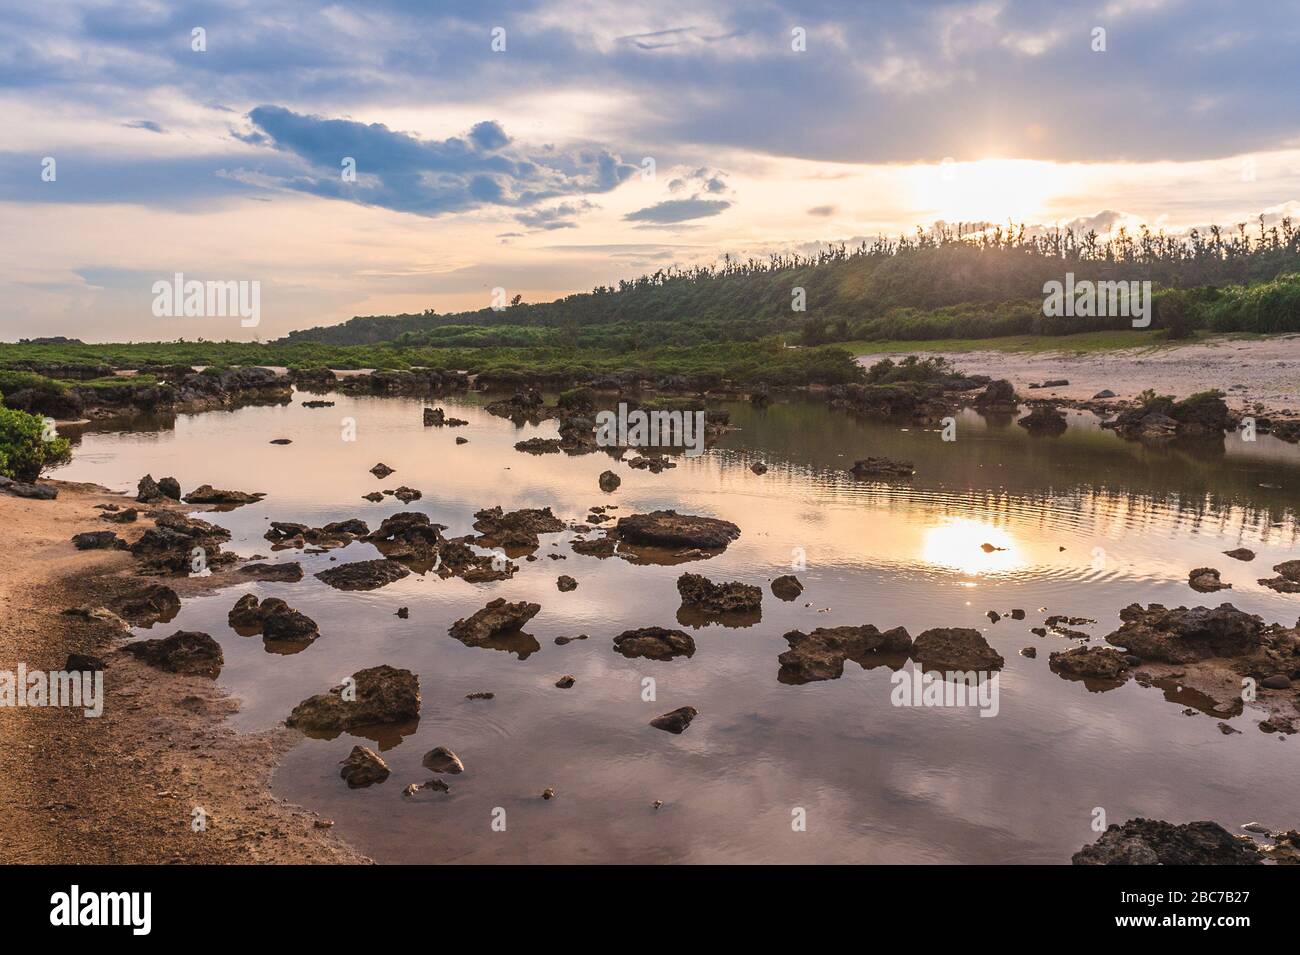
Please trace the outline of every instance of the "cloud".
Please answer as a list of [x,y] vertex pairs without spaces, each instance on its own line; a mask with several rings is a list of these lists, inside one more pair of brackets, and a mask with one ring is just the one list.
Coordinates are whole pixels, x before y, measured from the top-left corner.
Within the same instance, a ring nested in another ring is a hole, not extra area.
[[565,202],[550,208],[536,210],[517,214],[515,220],[528,227],[547,231],[568,228],[576,228],[577,224],[574,220],[577,216],[594,208],[593,203],[583,200],[578,202]]
[[677,223],[695,219],[719,215],[731,206],[731,202],[724,200],[709,200],[698,198],[666,200],[627,214],[623,217],[626,221],[662,224]]
[[126,128],[139,129],[161,134],[167,132],[162,126],[156,122],[148,120],[136,120],[134,121],[122,124]]
[[828,217],[834,215],[837,210],[835,206],[831,205],[820,205],[807,210],[807,214],[816,217]]
[[[507,148],[512,142],[497,122],[477,123],[466,136],[427,141],[378,123],[369,124],[297,113],[281,106],[261,105],[247,114],[255,133],[238,136],[242,141],[261,144],[296,157],[303,167],[298,174],[281,178],[273,184],[286,189],[426,216],[470,210],[484,206],[527,207],[558,197],[610,192],[637,169],[603,147],[543,148]],[[344,178],[346,160],[353,160],[355,177]],[[575,205],[569,215],[582,209]]]

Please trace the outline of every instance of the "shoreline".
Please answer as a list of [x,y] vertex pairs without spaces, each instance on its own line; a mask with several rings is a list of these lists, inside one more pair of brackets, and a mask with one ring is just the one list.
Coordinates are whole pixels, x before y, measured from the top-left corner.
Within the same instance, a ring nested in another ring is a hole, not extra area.
[[[372,861],[342,841],[318,814],[274,796],[269,785],[281,758],[303,738],[287,727],[253,734],[237,733],[225,721],[240,705],[216,680],[170,673],[149,666],[120,651],[124,631],[113,621],[78,618],[61,611],[76,606],[99,607],[122,592],[153,581],[169,584],[182,596],[237,582],[228,571],[205,579],[143,577],[128,552],[111,550],[77,551],[69,541],[74,533],[111,527],[131,539],[153,523],[144,514],[132,525],[105,525],[95,505],[128,502],[130,498],[94,485],[43,480],[60,491],[55,501],[35,501],[0,494],[0,519],[7,532],[6,548],[0,549],[0,601],[11,610],[0,624],[0,669],[62,670],[70,652],[97,654],[105,660],[103,715],[89,719],[77,708],[14,707],[0,715],[0,862],[47,864],[75,859],[79,864],[250,863],[367,863]],[[191,826],[196,806],[206,814],[206,829],[197,833]],[[167,636],[174,628],[159,622],[150,635]]]
[[[1014,352],[995,350],[954,351],[917,349],[914,354],[946,358],[964,373],[1008,379],[1023,398],[1086,403],[1103,390],[1115,392],[1114,403],[1136,399],[1146,389],[1179,398],[1211,389],[1223,391],[1225,403],[1237,414],[1250,411],[1280,418],[1300,417],[1300,335],[1277,335],[1265,340],[1234,339],[1094,352]],[[910,352],[856,352],[855,358],[864,368],[886,357],[896,361]],[[1070,384],[1052,388],[1029,388],[1033,384],[1064,377]]]

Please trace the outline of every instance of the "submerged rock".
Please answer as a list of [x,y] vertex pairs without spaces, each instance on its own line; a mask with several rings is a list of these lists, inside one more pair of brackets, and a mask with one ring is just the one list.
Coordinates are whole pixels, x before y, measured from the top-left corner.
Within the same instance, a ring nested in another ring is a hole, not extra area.
[[886,457],[874,456],[856,461],[850,469],[851,473],[857,478],[878,477],[912,477],[915,473],[915,468],[911,462],[894,460]]
[[158,622],[166,622],[174,618],[180,610],[180,598],[173,589],[164,585],[154,584],[132,591],[117,598],[110,603],[110,608],[121,617],[133,625],[147,627]]
[[377,589],[408,576],[411,572],[397,561],[381,559],[354,562],[316,573],[314,577],[339,590],[356,591]]
[[1261,579],[1257,582],[1280,593],[1300,593],[1300,560],[1290,560],[1274,566],[1272,570],[1280,576],[1269,579]]
[[677,579],[677,587],[683,606],[709,614],[752,613],[761,609],[762,592],[759,587],[738,582],[716,583],[699,574],[685,573]]
[[1130,667],[1124,655],[1110,647],[1091,646],[1087,647],[1076,647],[1069,650],[1052,652],[1049,658],[1049,668],[1067,678],[1101,681],[1121,681],[1126,678]]
[[804,586],[794,574],[779,576],[771,582],[771,589],[774,595],[785,601],[792,601],[798,598],[804,590]]
[[380,756],[368,747],[356,745],[346,759],[341,762],[340,776],[346,780],[350,788],[359,788],[382,782],[390,775],[389,767]]
[[1032,434],[1062,434],[1067,428],[1067,421],[1064,414],[1056,406],[1041,404],[1034,407],[1029,414],[1020,419],[1017,423],[1028,430]]
[[1230,589],[1232,585],[1223,583],[1220,578],[1220,573],[1217,569],[1206,567],[1193,569],[1189,574],[1189,585],[1192,589],[1202,593],[1213,592],[1223,589]]
[[1264,624],[1260,617],[1237,610],[1233,605],[1226,603],[1214,609],[1202,607],[1168,609],[1159,604],[1152,604],[1146,609],[1135,603],[1120,611],[1122,627],[1104,638],[1109,644],[1123,647],[1145,660],[1175,663],[1188,663],[1213,657],[1232,657],[1250,653],[1259,647]]
[[662,510],[643,514],[636,514],[618,518],[616,532],[619,539],[633,543],[671,548],[688,547],[707,549],[722,549],[740,536],[740,529],[733,523],[720,519],[679,514],[672,510]]
[[1217,823],[1206,821],[1177,824],[1137,817],[1124,823],[1110,825],[1095,843],[1085,847],[1072,856],[1072,864],[1080,865],[1253,865],[1262,863],[1263,857],[1254,842],[1247,838],[1234,836]]
[[192,631],[178,631],[167,638],[144,640],[122,646],[123,651],[136,657],[149,665],[169,672],[216,678],[224,662],[221,646],[209,634]]
[[865,667],[874,654],[906,654],[914,645],[906,629],[899,627],[883,632],[873,625],[814,629],[810,634],[795,629],[783,635],[790,648],[779,655],[780,671],[778,675],[780,682],[798,685],[810,682],[837,679],[842,676],[845,660],[852,660]]
[[680,734],[687,728],[698,714],[698,710],[690,706],[684,706],[652,719],[649,724],[656,728],[675,734]]
[[610,493],[616,490],[621,484],[621,478],[614,472],[610,470],[606,470],[599,475],[598,482],[600,489],[605,492]]
[[356,672],[349,683],[333,688],[326,693],[314,695],[296,706],[286,720],[287,725],[308,730],[327,732],[342,731],[368,725],[399,723],[418,719],[421,700],[417,675],[408,670],[381,665]]
[[496,637],[519,630],[541,610],[540,604],[525,602],[508,603],[504,598],[496,598],[471,616],[457,620],[449,628],[450,635],[468,646],[485,646]]
[[187,503],[198,504],[231,505],[236,506],[260,501],[266,495],[261,492],[247,492],[218,489],[209,484],[203,484],[182,499]]
[[1004,664],[1002,656],[992,649],[979,631],[967,628],[936,628],[925,631],[916,637],[912,646],[912,655],[925,670],[960,671],[1000,669]]
[[560,575],[557,579],[557,587],[560,592],[571,592],[577,588],[578,582],[573,577],[566,575]]
[[478,542],[488,546],[498,546],[510,548],[534,548],[540,545],[538,534],[547,533],[557,533],[564,530],[564,523],[553,514],[550,507],[538,509],[530,508],[507,512],[498,506],[476,512],[473,527],[482,534]]
[[301,564],[295,561],[278,563],[254,563],[245,565],[239,568],[240,572],[259,580],[283,582],[299,582],[303,576]]
[[1222,552],[1226,555],[1237,560],[1248,562],[1254,560],[1256,556],[1255,552],[1245,547]]
[[647,627],[624,631],[613,639],[613,649],[628,658],[644,658],[661,661],[666,661],[678,656],[693,657],[696,648],[693,639],[683,631],[654,627]]

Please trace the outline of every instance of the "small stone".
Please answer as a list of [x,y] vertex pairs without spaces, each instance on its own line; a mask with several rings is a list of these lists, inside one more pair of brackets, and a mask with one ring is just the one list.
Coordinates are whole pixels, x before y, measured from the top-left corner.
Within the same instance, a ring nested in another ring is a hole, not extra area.
[[360,788],[384,781],[390,774],[389,768],[383,759],[368,747],[358,745],[353,747],[349,756],[341,762],[342,768],[340,774],[347,782],[350,788]]
[[1027,646],[1020,651],[1021,655],[1030,658],[1036,658],[1036,647],[1032,646]]
[[557,579],[557,587],[560,592],[571,592],[577,588],[578,582],[572,577],[568,575],[560,575]]
[[542,795],[543,800],[550,800],[555,798],[556,793],[554,789],[549,787],[543,790]]
[[452,751],[446,747],[438,746],[423,756],[422,765],[434,773],[457,774],[463,773],[465,767],[460,758]]
[[495,693],[488,691],[476,691],[466,695],[466,700],[490,700],[495,698]]
[[676,734],[681,734],[699,713],[694,707],[684,706],[657,717],[650,721],[650,726]]
[[403,619],[409,619],[409,607],[401,607],[396,611],[395,615]]
[[565,674],[554,684],[558,688],[567,689],[573,687],[576,681],[574,676]]

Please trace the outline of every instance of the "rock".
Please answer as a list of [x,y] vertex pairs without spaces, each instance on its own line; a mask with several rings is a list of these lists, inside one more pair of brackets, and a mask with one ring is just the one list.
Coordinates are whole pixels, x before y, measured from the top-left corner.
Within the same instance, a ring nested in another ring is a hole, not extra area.
[[137,503],[156,503],[162,501],[164,496],[158,484],[149,473],[139,480],[137,487]]
[[445,423],[445,413],[443,409],[439,408],[423,408],[423,426],[442,427]]
[[362,496],[363,499],[375,502],[381,502],[385,496],[381,492],[375,491]]
[[1032,646],[1023,647],[1020,652],[1022,656],[1033,659],[1036,658],[1036,647]]
[[773,580],[771,584],[771,589],[774,595],[785,601],[792,601],[796,599],[802,594],[804,587],[795,575],[789,574],[780,576]]
[[619,539],[637,544],[674,548],[722,549],[740,536],[740,529],[733,523],[719,519],[678,514],[672,510],[662,510],[643,514],[636,514],[618,518],[616,532]]
[[1018,400],[1013,386],[1010,381],[1003,379],[989,382],[981,393],[975,398],[973,403],[976,408],[987,413],[1012,413],[1018,409]]
[[584,640],[588,639],[588,634],[580,634],[572,637],[568,636],[559,636],[554,639],[554,643],[561,646],[565,645],[576,640]]
[[432,772],[442,774],[459,774],[464,772],[465,768],[461,758],[451,750],[442,746],[438,746],[426,753],[422,760],[422,766]]
[[279,438],[273,439],[269,442],[272,445],[283,446],[292,444],[292,439],[284,438]]
[[598,483],[601,490],[607,493],[611,493],[617,489],[621,484],[621,478],[614,472],[610,470],[606,470],[599,474]]
[[1262,688],[1278,690],[1286,690],[1291,688],[1292,682],[1290,678],[1285,674],[1275,674],[1262,679],[1259,684]]
[[259,580],[285,582],[299,582],[303,576],[301,564],[296,561],[278,563],[257,563],[247,564],[239,568],[240,573],[253,577]]
[[491,700],[495,698],[494,692],[477,691],[467,694],[465,698],[468,700]]
[[1151,604],[1146,610],[1137,604],[1130,605],[1119,612],[1124,625],[1104,638],[1109,644],[1122,647],[1146,660],[1173,663],[1188,663],[1213,657],[1232,657],[1250,653],[1261,644],[1262,618],[1238,610],[1230,604],[1225,603],[1214,609],[1199,607],[1190,610],[1184,607],[1171,610],[1159,604]]
[[382,479],[394,473],[396,470],[381,462],[371,468],[370,471],[375,477]]
[[1054,652],[1049,656],[1049,668],[1065,677],[1087,680],[1112,681],[1121,680],[1127,676],[1129,665],[1124,655],[1109,647],[1089,646]]
[[389,767],[380,756],[368,747],[355,745],[347,758],[341,762],[340,776],[346,780],[350,788],[359,788],[382,782],[390,775]]
[[1067,421],[1065,415],[1056,406],[1040,404],[1034,407],[1029,414],[1018,420],[1018,425],[1025,428],[1032,434],[1062,434],[1067,428]]
[[856,478],[879,477],[909,477],[915,475],[915,469],[911,462],[899,461],[884,457],[873,457],[857,460],[849,470]]
[[1069,385],[1069,381],[1065,379],[1047,379],[1038,387],[1045,388],[1064,387]]
[[1219,721],[1217,726],[1222,735],[1239,735],[1241,732],[1225,722]]
[[246,636],[260,631],[268,641],[310,643],[319,636],[318,626],[313,620],[277,598],[267,598],[260,602],[253,594],[246,594],[239,599],[228,615],[228,621],[233,629],[249,631]]
[[266,496],[261,492],[247,493],[247,492],[218,489],[209,484],[203,484],[182,499],[188,504],[240,505],[257,502]]
[[109,549],[127,549],[127,543],[120,539],[114,531],[95,531],[93,532],[85,532],[74,535],[71,540],[77,550]]
[[154,584],[128,593],[119,597],[111,603],[111,609],[121,617],[133,625],[147,627],[158,622],[167,622],[176,616],[180,609],[180,599],[173,589],[164,585]]
[[1015,620],[1024,620],[1026,615],[1024,609],[1011,609],[1010,614],[1011,618]]
[[17,481],[0,475],[0,491],[16,497],[38,500],[52,500],[57,499],[58,491],[55,486]]
[[405,504],[407,504],[422,497],[422,492],[404,485],[392,491],[383,493],[391,493],[393,497]]
[[102,658],[95,655],[74,652],[68,655],[64,668],[65,672],[88,672],[101,671],[105,668],[106,664]]
[[155,526],[147,530],[128,548],[147,568],[176,573],[193,572],[194,551],[197,547],[202,553],[209,568],[234,561],[235,556],[221,552],[220,543],[230,539],[230,531],[199,519],[164,510],[154,517]]
[[469,439],[462,436],[456,436],[455,441],[456,445],[461,445],[469,443]]
[[760,587],[738,582],[716,583],[699,574],[685,573],[677,579],[677,587],[683,606],[709,614],[752,613],[760,610],[762,594]]
[[990,543],[986,542],[980,545],[981,549],[984,553],[991,553],[1005,551],[1006,548],[999,547]]
[[398,562],[385,559],[376,559],[349,563],[319,572],[313,576],[336,589],[348,591],[366,591],[380,588],[408,576],[410,571]]
[[756,475],[762,475],[768,472],[768,468],[763,462],[755,462],[750,466],[750,470]]
[[997,611],[991,610],[987,611],[986,615],[990,622],[995,624],[1002,619],[1000,614]]
[[1103,389],[1092,396],[1093,400],[1107,399],[1116,397],[1116,393],[1108,389]]
[[540,611],[540,604],[524,602],[507,603],[504,598],[496,598],[471,616],[455,621],[449,629],[450,635],[468,646],[483,646],[499,635],[517,631]]
[[1237,548],[1232,550],[1224,551],[1225,555],[1237,560],[1248,562],[1254,560],[1256,556],[1255,552],[1246,548]]
[[409,619],[409,608],[404,606],[399,608],[395,613],[395,615],[402,619]]
[[1199,592],[1212,592],[1224,589],[1230,589],[1232,585],[1223,583],[1220,579],[1220,572],[1213,568],[1204,567],[1193,569],[1189,574],[1189,587]]
[[577,681],[573,675],[566,674],[559,679],[555,684],[555,687],[565,689],[572,688]]
[[101,515],[101,520],[108,522],[122,524],[129,523],[133,523],[137,521],[139,511],[135,508],[127,508],[114,512],[107,512]]
[[900,627],[882,632],[872,625],[814,629],[810,634],[795,629],[783,635],[790,648],[779,655],[780,670],[778,676],[779,682],[798,685],[810,682],[837,679],[842,676],[845,660],[853,660],[864,667],[875,654],[905,654],[912,649],[913,643],[907,631]]
[[476,512],[473,527],[482,535],[477,542],[487,546],[534,548],[540,545],[538,534],[547,533],[557,533],[564,530],[564,522],[555,516],[549,507],[539,509],[531,508],[507,512],[498,506]]
[[543,799],[548,801],[556,797],[556,791],[552,788],[549,787],[544,789],[541,795]]
[[158,487],[164,497],[171,500],[178,501],[181,499],[181,488],[178,480],[174,477],[164,477],[158,480]]
[[687,634],[679,630],[670,630],[658,627],[647,627],[625,631],[612,639],[615,651],[629,658],[644,658],[661,661],[669,660],[677,656],[693,657],[696,648],[693,639]]
[[1095,843],[1082,849],[1071,858],[1074,865],[1252,865],[1263,863],[1262,855],[1252,840],[1236,837],[1215,822],[1201,821],[1179,825],[1157,820],[1138,818],[1123,823],[1110,825]]
[[967,628],[934,628],[917,635],[912,645],[912,656],[928,671],[963,671],[1000,669],[1005,663],[1000,654],[993,650],[979,631]]
[[144,640],[122,646],[123,651],[136,657],[149,665],[169,672],[201,676],[216,677],[225,661],[220,646],[209,634],[193,631],[178,631],[167,638]]
[[[355,672],[350,683],[311,697],[297,705],[286,720],[287,725],[312,731],[339,732],[369,725],[401,723],[417,719],[421,702],[418,679],[411,671],[383,665]],[[350,698],[343,699],[346,690]]]
[[630,468],[637,470],[648,470],[653,474],[658,474],[667,469],[676,468],[676,463],[662,454],[647,454],[632,457],[626,462]]
[[557,587],[560,592],[570,592],[577,588],[578,584],[576,580],[572,577],[567,575],[560,575],[557,579]]
[[681,734],[699,713],[693,706],[683,706],[650,720],[650,726],[675,734]]
[[1300,593],[1300,560],[1291,560],[1273,566],[1274,572],[1280,575],[1275,578],[1258,580],[1259,583],[1281,593]]

